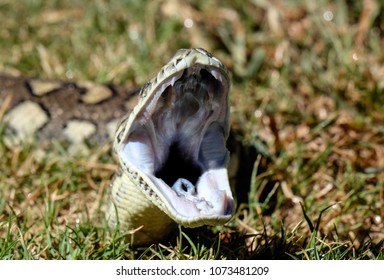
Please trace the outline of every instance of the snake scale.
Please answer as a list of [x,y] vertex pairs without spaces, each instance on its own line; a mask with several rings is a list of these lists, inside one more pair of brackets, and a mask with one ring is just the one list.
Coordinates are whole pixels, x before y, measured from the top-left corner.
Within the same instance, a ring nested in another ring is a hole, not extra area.
[[222,62],[206,51],[199,49],[180,49],[154,78],[146,83],[140,90],[128,90],[124,87],[95,85],[91,83],[77,83],[28,79],[0,75],[0,120],[5,123],[4,141],[9,147],[36,136],[41,142],[53,139],[59,139],[84,148],[89,144],[99,144],[105,141],[113,141],[113,150],[119,166],[111,184],[106,216],[110,228],[125,231],[134,231],[133,241],[136,246],[161,241],[179,224],[188,227],[223,224],[230,219],[234,211],[234,202],[228,178],[227,166],[229,158],[226,142],[229,134],[229,113],[228,96],[230,85],[228,73]]

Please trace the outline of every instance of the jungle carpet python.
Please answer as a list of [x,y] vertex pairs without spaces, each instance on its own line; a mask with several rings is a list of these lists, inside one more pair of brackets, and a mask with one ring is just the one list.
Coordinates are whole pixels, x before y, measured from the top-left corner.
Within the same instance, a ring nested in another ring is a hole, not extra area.
[[83,148],[90,143],[96,144],[105,141],[113,135],[113,148],[119,167],[112,181],[106,214],[109,225],[112,229],[117,227],[122,231],[135,230],[133,241],[136,246],[161,241],[179,224],[188,227],[223,224],[230,219],[234,211],[234,201],[228,180],[227,167],[229,156],[226,143],[229,133],[229,114],[228,95],[230,84],[227,70],[219,60],[203,49],[181,49],[174,56],[160,71],[157,76],[145,84],[139,93],[137,102],[135,92],[116,86],[101,86],[88,83],[67,83],[19,78],[0,75],[0,119],[5,123],[4,142],[10,146],[17,144],[35,135],[42,141],[55,138],[64,140]]

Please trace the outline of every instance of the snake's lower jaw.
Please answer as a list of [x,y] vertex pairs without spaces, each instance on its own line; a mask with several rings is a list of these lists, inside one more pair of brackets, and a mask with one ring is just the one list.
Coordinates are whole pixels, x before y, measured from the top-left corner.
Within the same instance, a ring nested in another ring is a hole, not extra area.
[[216,225],[225,223],[232,217],[234,210],[234,200],[230,188],[226,168],[208,170],[202,174],[195,185],[184,179],[179,179],[171,188],[160,179],[151,178],[158,189],[164,197],[163,201],[166,202],[165,212],[178,223],[186,227],[197,227],[205,225]]
[[217,169],[212,169],[202,173],[195,184],[184,178],[178,178],[172,186],[168,185],[163,179],[150,174],[141,173],[141,177],[147,182],[144,184],[150,187],[150,193],[158,199],[152,201],[172,219],[176,222],[186,227],[197,227],[205,225],[217,225],[225,223],[232,217],[235,207],[234,201],[230,187],[226,168],[219,168]]

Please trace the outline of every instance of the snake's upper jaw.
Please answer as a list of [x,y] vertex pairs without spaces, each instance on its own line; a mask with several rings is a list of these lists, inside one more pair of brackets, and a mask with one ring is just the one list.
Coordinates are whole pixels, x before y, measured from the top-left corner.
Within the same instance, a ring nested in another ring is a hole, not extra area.
[[[229,220],[234,211],[234,202],[228,180],[227,167],[229,156],[225,143],[229,133],[229,110],[228,101],[229,81],[225,68],[219,61],[212,57],[197,55],[194,61],[186,63],[185,67],[180,65],[182,60],[176,57],[161,71],[157,77],[147,84],[141,94],[141,101],[128,118],[119,128],[121,134],[115,143],[115,148],[122,164],[123,170],[141,179],[139,186],[150,200],[170,216],[175,221],[185,226],[193,227],[210,224],[221,224]],[[199,61],[200,57],[204,59],[210,59],[209,64],[205,61]]]

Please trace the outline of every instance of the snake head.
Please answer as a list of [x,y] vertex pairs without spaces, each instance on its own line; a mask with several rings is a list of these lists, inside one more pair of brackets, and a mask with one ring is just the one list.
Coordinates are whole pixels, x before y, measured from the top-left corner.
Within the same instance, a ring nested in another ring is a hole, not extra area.
[[202,49],[179,50],[169,63],[164,66],[155,78],[148,82],[141,91],[138,104],[123,123],[118,128],[114,148],[122,169],[144,194],[151,201],[176,222],[188,227],[222,224],[228,221],[234,213],[234,201],[228,180],[227,169],[229,153],[225,146],[229,131],[229,113],[228,96],[230,85],[227,70],[219,60]]

